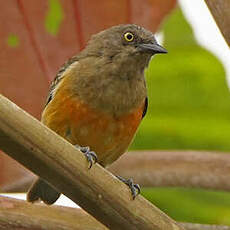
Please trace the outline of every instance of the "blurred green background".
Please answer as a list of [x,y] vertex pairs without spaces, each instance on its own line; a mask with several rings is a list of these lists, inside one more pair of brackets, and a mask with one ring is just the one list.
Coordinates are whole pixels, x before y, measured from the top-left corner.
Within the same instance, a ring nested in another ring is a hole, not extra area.
[[[164,149],[175,150],[182,149],[224,151],[230,151],[230,96],[224,69],[222,64],[212,53],[200,46],[196,41],[191,27],[184,17],[180,9],[178,7],[166,20],[162,27],[164,38],[164,46],[170,52],[166,55],[158,55],[153,58],[149,67],[146,71],[149,100],[148,112],[141,125],[134,141],[130,149],[134,150],[151,149]],[[147,188],[142,190],[142,194],[169,215],[179,221],[216,224],[223,224],[230,225],[230,193],[196,189],[168,188]]]

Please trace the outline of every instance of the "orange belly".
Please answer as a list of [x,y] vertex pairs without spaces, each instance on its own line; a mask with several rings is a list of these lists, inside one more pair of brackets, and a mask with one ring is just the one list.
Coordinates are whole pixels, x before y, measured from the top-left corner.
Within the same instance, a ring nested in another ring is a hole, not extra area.
[[123,154],[126,151],[134,136],[138,126],[142,118],[142,115],[144,103],[138,108],[125,115],[118,117],[114,117],[113,115],[90,108],[75,97],[73,98],[63,97],[63,94],[61,98],[54,98],[47,106],[42,115],[42,122],[57,133],[73,144],[77,144],[81,146],[89,146],[92,151],[95,151],[98,157],[98,161],[101,165],[105,166],[110,164]]

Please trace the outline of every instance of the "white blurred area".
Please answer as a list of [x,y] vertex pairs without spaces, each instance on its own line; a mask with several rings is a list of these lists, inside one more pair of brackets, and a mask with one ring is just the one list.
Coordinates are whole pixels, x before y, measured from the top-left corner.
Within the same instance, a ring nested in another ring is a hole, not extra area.
[[230,86],[230,50],[222,35],[219,30],[204,0],[178,0],[179,3],[183,11],[185,16],[190,23],[193,28],[195,35],[196,39],[200,45],[204,47],[208,50],[212,52],[216,56],[217,56],[224,66],[227,78],[228,86]]
[[[72,201],[70,199],[63,195],[61,195],[61,196],[57,201],[56,203],[55,201],[55,205],[67,206],[70,207],[79,208],[79,206],[78,206]],[[0,194],[1,196],[5,196],[7,197],[19,199],[26,200],[26,194],[24,193],[11,193],[3,194],[5,193],[1,194]]]
[[[226,72],[227,76],[228,85],[230,86],[230,52],[229,48],[221,34],[217,26],[204,1],[205,0],[178,0],[180,5],[181,6],[185,16],[190,23],[194,30],[195,36],[199,44],[207,49],[217,56],[223,64]],[[60,205],[72,207],[78,207],[76,204],[63,195],[62,195],[55,204]],[[4,194],[6,196],[15,198],[20,199],[26,199],[26,194]],[[160,32],[157,37],[157,41],[158,40],[160,44],[163,38]]]

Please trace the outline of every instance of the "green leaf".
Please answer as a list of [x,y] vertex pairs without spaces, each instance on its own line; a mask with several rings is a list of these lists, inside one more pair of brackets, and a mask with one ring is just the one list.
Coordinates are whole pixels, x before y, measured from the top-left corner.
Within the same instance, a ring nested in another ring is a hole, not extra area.
[[200,189],[173,188],[172,188],[146,188],[142,190],[142,194],[145,198],[149,200],[157,206],[163,211],[175,220],[183,222],[187,222],[209,224],[215,224],[230,225],[230,193],[226,192],[207,191]]
[[8,46],[13,47],[18,47],[19,43],[19,39],[17,35],[13,34],[10,34],[7,39],[7,42]]
[[58,33],[60,26],[61,23],[63,19],[63,12],[62,7],[59,1],[60,0],[49,0],[49,7],[47,15],[45,21],[45,27],[49,34],[50,33],[52,35],[56,35]]

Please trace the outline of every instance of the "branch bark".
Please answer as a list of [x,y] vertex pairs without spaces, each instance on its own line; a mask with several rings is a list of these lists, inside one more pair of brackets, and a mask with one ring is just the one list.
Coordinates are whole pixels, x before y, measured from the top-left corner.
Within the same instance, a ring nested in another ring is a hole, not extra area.
[[81,209],[77,208],[69,208],[58,206],[49,206],[41,204],[31,204],[27,202],[15,199],[3,197],[0,196],[0,230],[38,230],[84,230],[109,230],[106,227],[85,212]]
[[228,0],[205,0],[206,3],[216,22],[218,26],[228,45],[230,46],[230,1]]
[[230,226],[218,225],[207,225],[203,224],[187,223],[182,223],[180,224],[186,228],[186,230],[230,230]]
[[[103,225],[96,220],[91,216],[81,209],[77,208],[70,208],[58,206],[49,206],[41,204],[34,205],[27,202],[15,199],[0,196],[0,230],[9,230],[7,229],[16,230],[36,230],[40,230],[44,229],[49,230],[92,230],[90,229],[99,230],[108,230],[108,228]],[[230,230],[230,226],[207,225],[187,223],[180,223],[188,230]]]
[[0,94],[0,106],[1,110],[0,117],[0,148],[6,153],[57,188],[57,189],[79,205],[85,210],[110,229],[151,229],[178,230],[183,228],[153,205],[142,197],[138,196],[135,200],[132,200],[129,188],[117,179],[113,175],[97,164],[88,171],[88,164],[82,153],[69,143],[26,113],[21,109]]
[[36,178],[36,176],[34,174],[30,173],[26,174],[25,172],[25,175],[22,177],[16,180],[12,181],[11,180],[8,184],[0,185],[0,193],[19,193],[28,191],[32,183]]
[[[133,151],[125,154],[108,169],[110,171],[114,174],[122,176],[126,178],[133,178],[135,182],[139,184],[143,187],[168,187],[170,186],[181,187],[202,188],[215,190],[230,191],[230,182],[227,177],[230,173],[230,160],[229,153],[202,152],[196,151]],[[34,178],[32,175],[28,175],[28,177],[10,186],[1,188],[1,192],[25,192]]]
[[140,152],[136,151],[128,154],[124,154],[119,160],[112,165],[109,169],[112,173],[120,175],[127,178],[132,177],[135,181],[137,183],[144,187],[162,187],[166,186],[202,188],[220,190],[230,191],[230,183],[229,179],[230,171],[230,159],[229,154],[219,153],[188,151],[144,151]]

